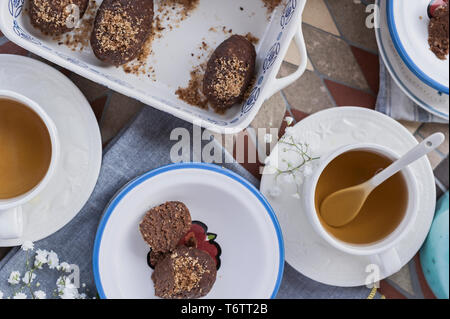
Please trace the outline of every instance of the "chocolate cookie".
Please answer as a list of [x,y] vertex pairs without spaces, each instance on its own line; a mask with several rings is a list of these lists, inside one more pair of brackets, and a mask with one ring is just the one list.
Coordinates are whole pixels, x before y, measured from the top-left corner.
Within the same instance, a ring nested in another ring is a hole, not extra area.
[[449,52],[449,9],[448,5],[444,5],[439,7],[434,11],[433,16],[430,20],[428,28],[429,33],[429,37],[428,42],[430,46],[431,51],[440,59],[445,60]]
[[104,0],[100,6],[97,13],[94,24],[94,28],[91,37],[91,45],[94,53],[98,59],[113,65],[118,66],[126,63],[136,58],[142,50],[145,43],[151,34],[152,24],[154,12],[153,9],[153,0]]
[[72,30],[79,19],[81,19],[85,12],[89,2],[89,0],[30,0],[29,12],[32,25],[40,30],[44,33],[50,35],[59,35]]
[[186,299],[199,298],[208,294],[215,282],[217,272],[215,263],[212,257],[207,253],[199,249],[181,246],[172,253],[168,255],[162,260],[158,262],[152,275],[152,279],[155,287],[155,295],[162,298],[173,299]]
[[147,212],[140,224],[139,228],[144,240],[149,244],[153,252],[158,253],[172,251],[177,245],[180,240],[189,230],[191,226],[191,218],[189,210],[183,203],[174,201],[172,202],[167,202],[151,209]]
[[225,109],[229,108],[233,105],[242,101],[245,93],[254,75],[256,55],[255,49],[252,43],[242,36],[237,35],[233,35],[218,46],[207,63],[207,68],[204,76],[203,85],[203,93],[214,108],[221,109]]

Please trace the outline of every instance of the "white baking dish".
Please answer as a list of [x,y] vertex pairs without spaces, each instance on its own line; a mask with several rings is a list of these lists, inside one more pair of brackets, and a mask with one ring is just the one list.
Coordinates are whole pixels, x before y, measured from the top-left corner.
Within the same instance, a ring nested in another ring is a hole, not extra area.
[[[63,45],[58,45],[56,41],[42,35],[39,31],[32,27],[25,11],[26,0],[0,0],[0,29],[10,40],[30,51],[52,62],[128,96],[185,120],[195,123],[216,132],[235,133],[247,127],[256,115],[263,102],[277,92],[299,78],[306,68],[307,58],[306,50],[301,28],[301,17],[306,0],[284,0],[269,18],[261,0],[201,0],[199,5],[188,18],[181,22],[178,28],[165,32],[162,38],[153,40],[152,46],[153,54],[148,58],[155,71],[154,79],[143,75],[139,76],[125,73],[122,68],[107,66],[96,59],[90,48],[75,52]],[[250,32],[259,39],[256,49],[257,53],[257,80],[248,100],[238,106],[234,106],[224,114],[198,108],[185,103],[178,98],[175,92],[178,87],[186,87],[190,77],[190,72],[200,61],[190,54],[199,54],[199,47],[204,40],[212,49],[229,36],[223,32],[210,32],[211,27],[219,28],[223,26],[238,34],[246,34]],[[286,77],[277,80],[276,75],[292,39],[294,39],[300,52],[301,64],[296,72]],[[156,7],[159,0],[155,0]]]

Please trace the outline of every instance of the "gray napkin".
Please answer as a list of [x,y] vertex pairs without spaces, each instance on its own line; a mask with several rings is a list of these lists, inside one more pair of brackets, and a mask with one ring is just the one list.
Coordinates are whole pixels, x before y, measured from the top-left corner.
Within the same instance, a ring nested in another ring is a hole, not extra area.
[[[79,266],[82,286],[79,291],[91,297],[97,295],[92,270],[92,257],[93,245],[98,223],[108,202],[121,187],[134,178],[148,171],[170,163],[169,153],[172,146],[177,141],[170,141],[169,137],[173,128],[184,127],[192,132],[192,124],[183,121],[149,107],[145,107],[129,127],[123,130],[104,152],[103,162],[98,182],[88,202],[77,216],[61,230],[47,238],[35,243],[35,249],[53,250],[58,253],[60,262],[65,261]],[[277,298],[367,298],[370,292],[366,287],[346,288],[330,287],[313,281],[305,277],[286,264],[284,276]],[[23,277],[26,253],[15,247],[0,263],[0,291],[4,293],[4,297],[12,296],[14,292],[14,286],[10,286],[7,281],[11,272],[17,270],[21,272]],[[56,271],[51,271],[46,267],[39,271],[34,283],[40,282],[39,289],[45,291],[48,297],[52,297],[58,275]],[[223,165],[239,174],[257,186],[259,182],[247,171],[240,165],[235,162]],[[224,151],[223,156],[229,159],[230,155]],[[199,159],[198,154],[193,154],[195,160]]]
[[421,122],[450,123],[447,121],[428,112],[411,100],[398,86],[392,78],[380,57],[380,86],[375,109],[378,111],[398,120]]

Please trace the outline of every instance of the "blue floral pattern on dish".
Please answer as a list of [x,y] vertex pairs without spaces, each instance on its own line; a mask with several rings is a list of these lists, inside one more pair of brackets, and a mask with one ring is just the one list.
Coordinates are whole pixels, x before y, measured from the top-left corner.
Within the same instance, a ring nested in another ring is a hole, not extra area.
[[21,13],[24,5],[24,0],[9,0],[8,7],[9,12],[13,18],[17,18]]
[[258,99],[260,92],[260,87],[255,87],[252,91],[249,97],[245,103],[242,108],[242,112],[240,113],[244,114],[248,113],[256,103]]
[[265,72],[272,67],[272,66],[275,62],[278,56],[280,49],[281,46],[279,42],[277,42],[270,48],[268,53],[267,54],[263,64],[263,68],[264,72]]
[[288,25],[292,18],[294,14],[296,6],[297,6],[297,0],[290,0],[287,4],[282,14],[280,23],[283,29]]

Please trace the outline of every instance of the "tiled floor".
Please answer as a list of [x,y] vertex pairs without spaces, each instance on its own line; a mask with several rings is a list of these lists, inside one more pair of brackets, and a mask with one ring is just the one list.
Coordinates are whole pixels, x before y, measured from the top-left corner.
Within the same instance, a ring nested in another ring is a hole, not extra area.
[[[366,6],[372,0],[308,0],[303,17],[303,29],[309,56],[307,71],[298,81],[266,101],[259,113],[251,125],[254,128],[281,128],[280,136],[286,126],[285,117],[290,116],[299,121],[308,115],[326,108],[342,106],[357,106],[374,108],[378,91],[379,77],[379,62],[374,32],[364,26],[367,17]],[[64,73],[81,89],[91,104],[100,125],[103,142],[105,146],[134,116],[143,107],[141,103],[114,92],[68,71],[57,67]],[[417,256],[397,274],[382,282],[381,291],[387,298],[420,298],[433,296],[424,282]],[[444,145],[429,156],[437,178],[438,195],[448,188],[448,156],[449,150],[448,137],[449,126],[442,124],[429,124],[401,122],[419,141],[435,131],[445,132],[447,139]],[[301,62],[294,43],[292,44],[279,72],[279,76],[284,76],[294,71]],[[40,59],[10,42],[0,32],[0,53],[27,55]],[[245,166],[255,175],[259,177],[259,164]],[[256,147],[251,138],[246,138],[249,147]],[[6,250],[0,248],[0,259]],[[243,137],[245,132],[237,135]]]

